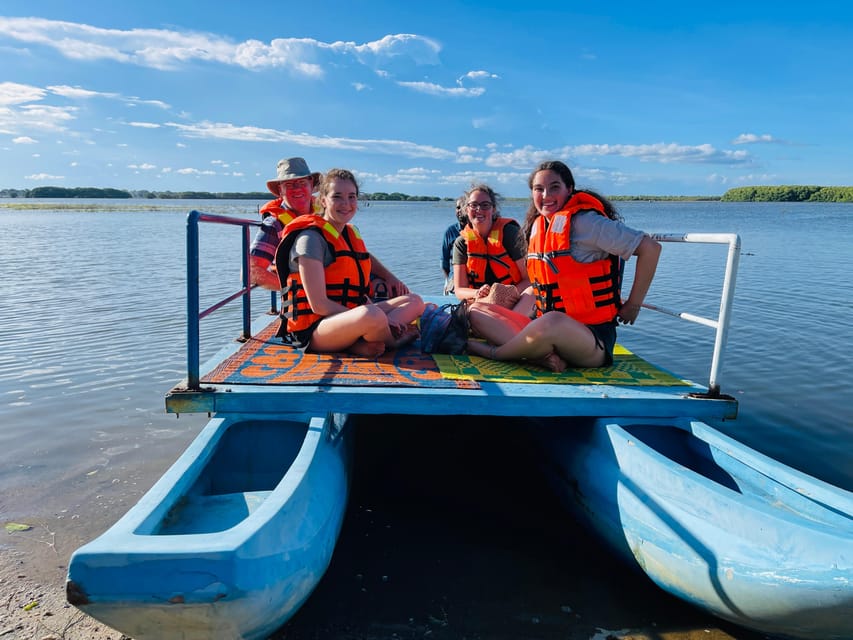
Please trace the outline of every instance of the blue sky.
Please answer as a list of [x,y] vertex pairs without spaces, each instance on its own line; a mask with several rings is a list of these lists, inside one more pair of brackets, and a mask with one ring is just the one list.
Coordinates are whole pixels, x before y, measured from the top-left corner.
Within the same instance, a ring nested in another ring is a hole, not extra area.
[[345,166],[358,174],[364,190],[456,197],[472,181],[486,181],[506,196],[525,196],[528,171],[541,159],[563,159],[573,168],[578,184],[607,194],[718,195],[735,186],[768,184],[853,185],[853,11],[849,3],[820,1],[789,6],[775,2],[473,2],[325,1],[316,3],[244,2],[5,0],[0,6],[0,189],[51,185],[185,191],[262,191],[280,157],[305,156],[313,171]]

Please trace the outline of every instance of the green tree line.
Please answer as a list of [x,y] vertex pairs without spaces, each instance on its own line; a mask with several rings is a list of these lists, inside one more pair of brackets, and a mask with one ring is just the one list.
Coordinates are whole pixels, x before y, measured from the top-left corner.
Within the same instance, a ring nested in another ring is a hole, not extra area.
[[800,185],[782,185],[780,186],[758,186],[734,188],[727,191],[720,199],[725,202],[853,202],[853,187]]
[[[727,191],[721,196],[610,196],[611,200],[626,201],[636,200],[653,201],[667,201],[671,200],[692,201],[757,202],[853,202],[853,187],[801,185],[783,185],[779,186],[755,186],[734,188]],[[50,186],[45,186],[29,189],[0,189],[0,198],[60,198],[67,199],[82,198],[147,199],[266,200],[271,198],[270,192],[228,192],[124,190],[108,188],[80,187],[73,188]],[[361,199],[371,201],[406,201],[429,202],[454,199],[432,196],[416,196],[398,192],[388,193],[362,193]]]
[[[72,199],[76,198],[155,199],[192,199],[267,200],[273,196],[268,192],[216,192],[190,191],[177,192],[171,191],[126,190],[86,187],[70,188],[53,186],[44,186],[31,189],[0,189],[0,198],[55,198]],[[378,201],[441,201],[442,198],[431,196],[415,196],[397,192],[391,193],[378,192],[369,194],[362,194],[360,199]]]
[[72,199],[77,198],[158,199],[267,199],[272,196],[267,192],[235,193],[222,192],[216,193],[193,191],[176,192],[168,191],[126,190],[107,188],[81,187],[74,188],[51,186],[45,186],[28,189],[6,189],[0,190],[0,197],[11,198],[55,198]]

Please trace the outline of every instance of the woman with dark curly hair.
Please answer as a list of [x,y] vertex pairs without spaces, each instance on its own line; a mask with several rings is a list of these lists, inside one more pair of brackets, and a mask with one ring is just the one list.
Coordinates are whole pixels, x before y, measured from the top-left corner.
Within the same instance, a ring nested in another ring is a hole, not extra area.
[[[548,161],[539,164],[530,175],[531,202],[522,229],[527,245],[527,269],[532,285],[534,308],[530,317],[492,305],[483,309],[471,308],[470,321],[475,334],[486,338],[486,343],[475,340],[468,341],[468,352],[498,360],[530,360],[558,372],[568,367],[597,367],[611,365],[617,321],[633,325],[654,276],[661,248],[659,243],[644,233],[627,227],[620,221],[613,205],[605,198],[591,191],[576,189],[572,171],[561,161]],[[628,299],[621,300],[621,277],[623,261],[637,256],[634,278]]]

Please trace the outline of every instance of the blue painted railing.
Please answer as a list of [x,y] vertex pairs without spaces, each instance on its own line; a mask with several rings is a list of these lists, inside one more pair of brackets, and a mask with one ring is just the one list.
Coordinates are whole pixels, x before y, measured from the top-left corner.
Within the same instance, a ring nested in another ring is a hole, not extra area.
[[[200,320],[238,298],[242,298],[242,328],[241,339],[246,340],[251,337],[251,291],[254,287],[250,281],[250,256],[249,252],[251,227],[261,226],[259,221],[209,214],[193,210],[188,215],[187,224],[187,387],[191,390],[200,390]],[[241,288],[204,310],[200,310],[199,284],[200,278],[199,255],[199,222],[204,222],[237,226],[241,228],[242,263]],[[271,292],[271,312],[276,313],[277,301],[276,292]]]

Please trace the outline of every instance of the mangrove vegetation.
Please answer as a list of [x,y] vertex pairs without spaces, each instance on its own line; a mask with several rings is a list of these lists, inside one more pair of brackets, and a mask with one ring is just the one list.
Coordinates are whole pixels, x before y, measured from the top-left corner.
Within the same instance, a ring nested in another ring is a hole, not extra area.
[[[853,202],[853,187],[801,185],[780,185],[776,186],[755,186],[732,188],[720,196],[608,195],[613,201],[712,201],[735,202]],[[269,200],[273,195],[266,191],[252,192],[158,191],[84,187],[71,188],[52,186],[44,186],[30,189],[0,189],[0,198],[96,199],[100,198],[119,199],[218,200]],[[361,193],[360,199],[368,201],[409,202],[429,202],[452,201],[456,198],[413,195],[397,192]],[[507,201],[526,201],[528,198],[507,198]]]
[[784,186],[765,186],[741,187],[728,190],[720,199],[725,202],[853,202],[853,187],[794,185]]

